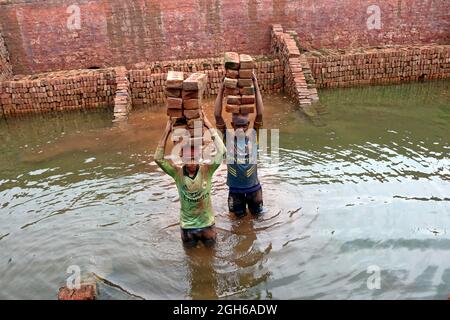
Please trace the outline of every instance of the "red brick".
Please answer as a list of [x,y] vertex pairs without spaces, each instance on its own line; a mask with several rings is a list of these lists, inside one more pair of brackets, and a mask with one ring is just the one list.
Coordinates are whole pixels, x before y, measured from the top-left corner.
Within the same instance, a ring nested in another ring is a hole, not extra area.
[[205,88],[207,83],[207,77],[205,74],[201,73],[192,73],[187,79],[183,81],[183,90],[186,91],[198,91],[202,92]]
[[246,104],[254,104],[255,102],[255,96],[253,95],[242,95],[241,100],[241,101],[243,105]]
[[181,109],[183,104],[183,100],[180,98],[167,97],[167,106],[168,108],[177,109]]
[[252,104],[248,105],[241,105],[240,108],[240,112],[244,114],[253,113],[254,113],[255,106]]
[[238,88],[229,88],[225,87],[224,90],[224,94],[227,95],[236,95],[240,94],[240,89]]
[[96,298],[96,289],[95,285],[81,285],[79,289],[70,289],[66,287],[63,287],[59,289],[58,296],[58,300],[95,300]]
[[238,70],[240,66],[240,57],[238,53],[234,52],[225,52],[224,57],[224,64],[226,69],[229,69]]
[[253,80],[251,79],[238,79],[238,85],[240,88],[245,87],[249,87],[253,85]]
[[183,115],[183,113],[181,109],[177,109],[167,108],[167,115],[172,118],[181,118]]
[[241,97],[239,96],[232,95],[228,95],[227,98],[226,103],[230,105],[240,105],[241,103]]
[[239,88],[240,94],[243,95],[253,95],[255,94],[255,90],[253,86],[249,86],[251,87],[245,87]]
[[196,119],[200,117],[200,110],[198,109],[193,109],[191,110],[184,110],[183,112],[184,116],[188,119]]
[[170,97],[174,97],[176,98],[181,97],[181,94],[182,90],[178,89],[176,89],[166,88],[165,91],[166,96]]
[[188,99],[183,101],[183,108],[189,110],[196,109],[200,108],[201,104],[201,103],[200,99]]
[[250,69],[254,68],[254,64],[255,66],[253,59],[250,55],[244,54],[240,54],[239,56],[240,64],[240,68],[243,69]]
[[224,87],[229,88],[236,88],[238,84],[238,80],[237,79],[225,78],[224,81]]
[[239,72],[240,71],[236,70],[227,69],[225,75],[228,78],[235,79],[239,78]]
[[253,69],[240,69],[239,72],[239,78],[248,79],[252,79],[253,75]]
[[227,104],[225,108],[225,111],[231,113],[240,113],[240,106],[238,105],[229,105]]
[[182,91],[182,96],[183,100],[191,99],[195,99],[199,98],[199,92],[197,91]]
[[168,71],[166,83],[166,87],[169,88],[178,89],[182,89],[183,87],[184,76],[183,72],[172,71]]

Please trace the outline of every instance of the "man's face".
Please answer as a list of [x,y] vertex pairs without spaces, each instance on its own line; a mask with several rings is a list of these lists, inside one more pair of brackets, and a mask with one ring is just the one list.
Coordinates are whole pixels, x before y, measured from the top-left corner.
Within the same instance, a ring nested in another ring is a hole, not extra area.
[[192,173],[196,171],[199,165],[194,163],[189,163],[185,164],[185,165],[188,172]]
[[234,123],[232,123],[233,128],[236,132],[240,131],[241,132],[246,132],[248,129],[249,128],[249,124],[248,123],[246,124],[240,124],[238,125]]

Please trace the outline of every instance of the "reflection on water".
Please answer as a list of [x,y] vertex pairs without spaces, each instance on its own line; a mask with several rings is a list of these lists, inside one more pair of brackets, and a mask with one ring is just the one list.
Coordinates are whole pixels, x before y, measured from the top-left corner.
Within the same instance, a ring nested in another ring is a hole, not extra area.
[[[263,217],[234,220],[227,211],[226,167],[222,166],[214,178],[212,191],[219,241],[214,249],[185,250],[181,244],[178,221],[178,194],[172,180],[161,172],[152,161],[152,155],[165,125],[166,117],[162,107],[134,110],[128,123],[112,124],[111,112],[62,114],[0,121],[0,268],[1,298],[55,298],[59,287],[65,283],[67,267],[79,265],[82,273],[95,275],[102,299],[190,299],[243,298],[263,299],[296,298],[388,299],[397,298],[446,298],[450,293],[450,239],[448,231],[450,223],[450,108],[449,81],[405,85],[321,91],[321,103],[328,113],[311,122],[282,96],[265,97],[267,128],[280,128],[280,167],[261,161],[260,172],[267,212]],[[378,266],[381,271],[381,290],[369,290],[367,285],[369,266]],[[212,120],[212,100],[205,110]]]

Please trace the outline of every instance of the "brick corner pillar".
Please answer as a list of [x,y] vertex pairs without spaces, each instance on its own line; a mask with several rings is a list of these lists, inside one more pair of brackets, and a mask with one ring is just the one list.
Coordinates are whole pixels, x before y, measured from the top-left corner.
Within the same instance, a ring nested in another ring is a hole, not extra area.
[[310,65],[306,57],[300,50],[298,37],[296,31],[284,31],[280,24],[273,24],[271,27],[271,53],[278,57],[284,68],[284,88],[288,95],[301,107],[305,105],[309,105],[319,100],[314,78],[313,78]]
[[114,121],[119,121],[127,119],[128,115],[131,110],[132,106],[131,92],[130,87],[130,83],[128,77],[128,70],[123,66],[118,67],[114,68],[115,72],[116,85],[117,85],[115,93],[114,102]]

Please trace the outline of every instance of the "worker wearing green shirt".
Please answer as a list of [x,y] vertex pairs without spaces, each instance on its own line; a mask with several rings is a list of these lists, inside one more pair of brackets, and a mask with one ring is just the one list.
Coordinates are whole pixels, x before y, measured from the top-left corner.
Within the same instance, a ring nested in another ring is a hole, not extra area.
[[214,212],[211,203],[211,187],[212,177],[222,161],[226,149],[220,137],[203,114],[203,119],[206,126],[209,130],[217,152],[215,156],[209,164],[199,164],[195,159],[195,154],[191,149],[190,161],[185,161],[184,165],[180,166],[164,158],[165,150],[168,138],[173,129],[173,124],[169,119],[163,136],[156,150],[154,159],[158,166],[175,180],[179,195],[181,205],[180,214],[181,236],[184,244],[188,247],[195,247],[200,240],[207,246],[211,246],[215,244],[216,234],[214,222]]

